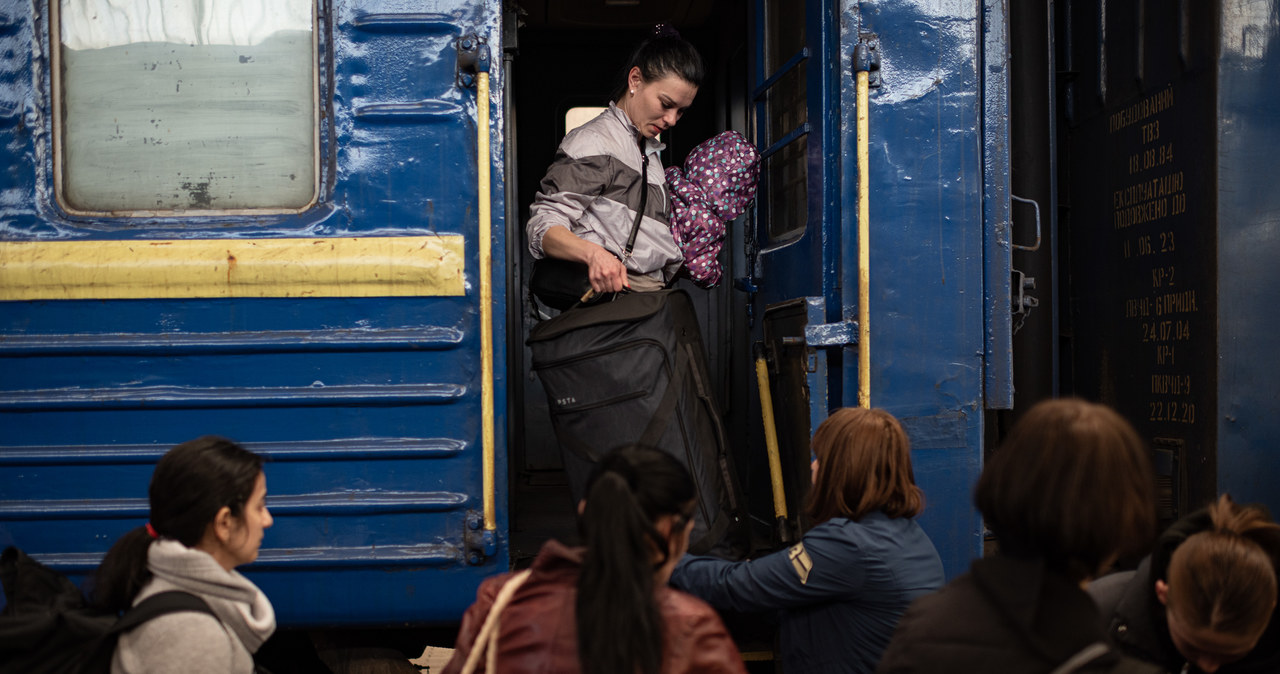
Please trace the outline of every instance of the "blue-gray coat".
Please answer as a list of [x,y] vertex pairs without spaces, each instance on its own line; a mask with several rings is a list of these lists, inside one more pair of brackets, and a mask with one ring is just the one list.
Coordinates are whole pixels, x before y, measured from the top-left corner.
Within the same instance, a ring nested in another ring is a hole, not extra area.
[[890,518],[876,511],[858,521],[836,517],[812,528],[799,544],[761,558],[742,562],[728,562],[714,558],[687,556],[677,565],[670,583],[720,609],[741,612],[778,611],[783,665],[786,672],[829,673],[872,673],[902,614],[914,598],[939,590],[945,582],[941,560],[930,539],[912,518]]

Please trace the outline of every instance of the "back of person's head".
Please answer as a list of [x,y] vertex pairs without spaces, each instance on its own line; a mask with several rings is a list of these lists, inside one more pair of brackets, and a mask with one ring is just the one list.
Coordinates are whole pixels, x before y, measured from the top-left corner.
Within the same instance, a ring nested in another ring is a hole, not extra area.
[[640,43],[631,54],[622,73],[621,82],[615,90],[612,99],[616,101],[621,100],[627,88],[627,76],[633,68],[639,68],[641,76],[645,82],[653,82],[675,76],[696,87],[700,87],[705,76],[705,68],[703,60],[696,48],[682,38],[676,30],[667,24],[657,24],[649,37]]
[[816,523],[840,516],[857,520],[874,511],[880,511],[890,517],[914,517],[922,511],[924,503],[923,492],[914,482],[909,439],[898,420],[882,409],[843,408],[834,412],[819,426],[812,439],[813,452],[818,463],[816,479],[809,496],[809,513]]
[[154,538],[174,539],[188,547],[194,547],[199,543],[218,512],[225,506],[236,519],[243,516],[245,504],[252,494],[263,463],[262,458],[227,439],[214,436],[205,436],[177,445],[160,458],[153,472],[149,486],[150,518],[148,524],[129,531],[118,540],[107,554],[96,573],[93,591],[94,603],[105,609],[117,611],[127,608],[151,576],[147,566],[147,551]]
[[688,472],[680,462],[660,450],[629,445],[607,454],[597,465],[589,479],[579,523],[586,550],[577,593],[577,633],[581,669],[584,674],[623,672],[657,673],[662,659],[662,624],[653,596],[655,571],[667,561],[671,543],[654,526],[662,516],[671,516],[670,537],[685,531],[684,523],[691,519],[696,489]]
[[1237,505],[1225,494],[1209,507],[1212,528],[1190,535],[1173,553],[1168,570],[1166,608],[1184,624],[1193,629],[1236,635],[1247,641],[1255,642],[1270,622],[1277,600],[1276,552],[1280,550],[1280,526],[1270,520],[1260,508]]
[[1109,407],[1076,399],[1041,401],[1016,423],[1007,438],[990,457],[975,489],[975,502],[998,541],[1002,554],[1043,559],[1048,567],[1077,582],[1097,576],[1121,554],[1142,549],[1151,539],[1155,525],[1154,479],[1146,449],[1131,425]]

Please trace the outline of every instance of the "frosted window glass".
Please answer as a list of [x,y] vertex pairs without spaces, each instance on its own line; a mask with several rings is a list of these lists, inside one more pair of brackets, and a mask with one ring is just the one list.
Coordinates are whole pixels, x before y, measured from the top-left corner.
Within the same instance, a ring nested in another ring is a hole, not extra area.
[[317,162],[315,85],[316,75],[312,0],[59,0],[60,68],[61,199],[70,209],[90,212],[216,210],[298,210],[315,199]]

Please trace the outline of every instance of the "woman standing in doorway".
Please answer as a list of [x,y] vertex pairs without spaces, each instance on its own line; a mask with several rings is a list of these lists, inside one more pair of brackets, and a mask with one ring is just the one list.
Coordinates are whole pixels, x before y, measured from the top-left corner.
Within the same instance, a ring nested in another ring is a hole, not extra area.
[[591,289],[598,293],[658,290],[668,285],[684,260],[667,224],[668,201],[663,170],[657,154],[665,147],[657,137],[676,124],[693,101],[704,76],[704,64],[697,50],[669,26],[659,25],[629,58],[625,76],[605,112],[565,136],[535,198],[526,228],[529,248],[534,259],[552,258],[586,264]]

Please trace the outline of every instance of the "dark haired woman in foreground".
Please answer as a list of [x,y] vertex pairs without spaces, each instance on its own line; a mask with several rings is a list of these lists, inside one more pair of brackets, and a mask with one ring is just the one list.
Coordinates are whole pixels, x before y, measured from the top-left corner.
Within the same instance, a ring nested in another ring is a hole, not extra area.
[[1230,674],[1259,674],[1280,672],[1280,621],[1277,617],[1277,563],[1280,559],[1280,527],[1259,507],[1237,505],[1225,494],[1218,501],[1172,525],[1159,539],[1153,554],[1144,559],[1136,570],[1109,575],[1090,585],[1089,592],[1101,608],[1108,633],[1123,652],[1173,671]]
[[122,536],[108,553],[96,575],[93,594],[95,603],[103,609],[120,612],[155,594],[177,589],[201,597],[215,614],[180,612],[156,617],[120,637],[112,663],[113,674],[141,674],[171,672],[222,674],[254,672],[253,654],[275,630],[275,614],[266,596],[234,567],[256,560],[265,529],[273,523],[265,503],[266,487],[261,458],[226,439],[207,436],[175,446],[158,461],[149,485],[150,522]]
[[1149,542],[1155,519],[1153,479],[1147,453],[1133,428],[1112,409],[1078,399],[1045,401],[1031,408],[988,462],[976,486],[975,503],[998,540],[1001,554],[974,562],[970,570],[937,593],[915,601],[903,617],[877,671],[886,673],[927,672],[1016,672],[1028,674],[1078,672],[1149,672],[1145,664],[1125,659],[1106,645],[1096,607],[1082,587],[1114,562],[1119,554]]
[[844,408],[833,413],[814,433],[814,484],[809,501],[810,514],[819,524],[807,532],[800,544],[756,560],[733,563],[706,557],[688,557],[675,569],[672,584],[703,598],[718,608],[742,612],[781,611],[781,654],[786,672],[872,672],[902,612],[913,599],[943,586],[943,566],[931,541],[913,518],[923,509],[923,495],[914,482],[908,437],[895,417],[880,409]]
[[527,575],[505,574],[482,583],[475,604],[465,612],[457,640],[457,650],[443,672],[461,672],[473,650],[485,649],[489,642],[475,644],[496,601],[510,583],[521,582],[500,611],[492,655],[475,654],[477,671],[517,674],[524,672],[582,672],[586,674],[745,672],[740,656],[715,611],[699,600],[666,586],[671,570],[687,548],[695,490],[691,477],[679,462],[661,451],[639,447],[625,447],[605,455],[588,481],[587,496],[580,506],[579,525],[586,548],[569,548],[554,540],[546,542]]

